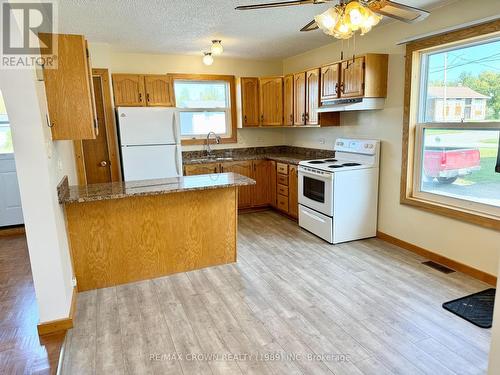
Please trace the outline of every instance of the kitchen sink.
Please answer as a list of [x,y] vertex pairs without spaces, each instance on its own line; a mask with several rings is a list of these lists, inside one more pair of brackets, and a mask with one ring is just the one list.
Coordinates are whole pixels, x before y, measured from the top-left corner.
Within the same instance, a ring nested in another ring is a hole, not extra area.
[[197,163],[202,162],[209,162],[228,161],[233,161],[233,158],[229,157],[216,157],[214,158],[207,158],[191,159],[191,162]]

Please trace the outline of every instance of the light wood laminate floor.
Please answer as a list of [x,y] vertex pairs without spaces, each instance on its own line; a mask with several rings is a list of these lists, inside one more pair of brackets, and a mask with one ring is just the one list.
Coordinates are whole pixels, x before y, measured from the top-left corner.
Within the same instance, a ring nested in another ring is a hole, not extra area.
[[423,258],[376,239],[359,241],[333,246],[302,230],[294,223],[273,212],[261,212],[239,216],[238,262],[172,276],[79,294],[75,327],[67,333],[62,366],[62,374],[340,374],[433,374],[482,374],[486,372],[491,331],[478,328],[441,308],[443,302],[484,289],[489,286],[459,273],[446,275],[422,265]]

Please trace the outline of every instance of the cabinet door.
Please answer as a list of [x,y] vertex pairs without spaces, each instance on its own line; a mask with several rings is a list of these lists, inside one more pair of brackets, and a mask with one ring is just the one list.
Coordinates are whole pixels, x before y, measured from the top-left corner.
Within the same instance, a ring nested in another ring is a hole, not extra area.
[[305,125],[305,118],[306,96],[306,77],[305,73],[294,74],[294,85],[293,89],[294,93],[294,125]]
[[341,79],[340,92],[341,97],[360,97],[364,95],[364,57],[360,57],[353,60],[349,60],[342,62],[341,71]]
[[146,100],[147,106],[162,106],[169,107],[174,106],[174,99],[172,83],[172,79],[167,75],[145,75],[145,82]]
[[95,120],[93,105],[92,83],[85,39],[80,35],[72,35],[40,33],[41,40],[48,44],[53,36],[57,39],[58,46],[57,69],[43,69],[44,81],[46,92],[47,104],[53,140],[72,140],[95,139],[96,135]]
[[294,86],[293,75],[288,75],[284,77],[284,112],[283,125],[288,126],[292,126],[294,122],[293,103],[294,103],[293,88]]
[[288,185],[288,199],[289,197],[288,214],[294,218],[298,218],[298,179],[297,166],[291,164],[289,168]]
[[272,207],[276,207],[277,203],[277,175],[276,162],[274,161],[270,161],[270,179],[271,199],[270,203]]
[[320,74],[320,69],[314,69],[306,72],[306,125],[318,125],[318,114],[317,110],[319,106],[319,96]]
[[[272,166],[271,161],[265,160],[253,160],[254,176],[255,181],[256,179],[255,192],[253,198],[253,206],[266,206],[272,203],[272,193],[271,174]],[[276,187],[276,184],[273,185]]]
[[339,97],[339,88],[340,68],[340,64],[339,63],[330,65],[321,68],[321,101],[330,100],[335,99]]
[[259,79],[260,109],[260,124],[266,126],[280,126],[283,122],[283,80],[281,76],[276,78],[263,78]]
[[219,173],[220,169],[218,163],[207,163],[205,164],[195,164],[185,165],[184,168],[184,173],[186,176],[197,175],[206,174]]
[[115,107],[124,106],[146,106],[144,80],[144,76],[131,74],[113,74],[112,77],[113,85],[114,101]]
[[[240,174],[248,177],[253,178],[253,166],[252,161],[243,161],[241,162],[235,162],[225,163],[221,164],[221,172],[231,172]],[[252,206],[254,191],[255,191],[254,186],[243,186],[238,188],[238,208],[247,208]]]
[[250,77],[241,77],[241,89],[242,111],[242,127],[254,127],[259,126],[259,82],[258,78]]

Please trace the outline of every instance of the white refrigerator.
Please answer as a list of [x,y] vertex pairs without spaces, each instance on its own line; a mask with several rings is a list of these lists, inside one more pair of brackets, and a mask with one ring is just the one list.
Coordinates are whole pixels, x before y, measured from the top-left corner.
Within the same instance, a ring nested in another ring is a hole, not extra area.
[[175,177],[182,175],[182,159],[178,113],[175,108],[129,107],[119,107],[117,109],[123,177],[125,181],[129,181]]

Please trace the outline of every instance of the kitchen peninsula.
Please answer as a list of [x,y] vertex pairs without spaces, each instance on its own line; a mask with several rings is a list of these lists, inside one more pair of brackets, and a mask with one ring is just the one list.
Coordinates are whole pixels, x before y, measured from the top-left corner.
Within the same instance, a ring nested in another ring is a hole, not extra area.
[[98,184],[69,187],[66,176],[60,183],[58,189],[59,203],[64,204],[68,236],[78,292],[137,281],[236,261],[238,187],[256,184],[253,179],[233,173],[221,173],[152,180]]

